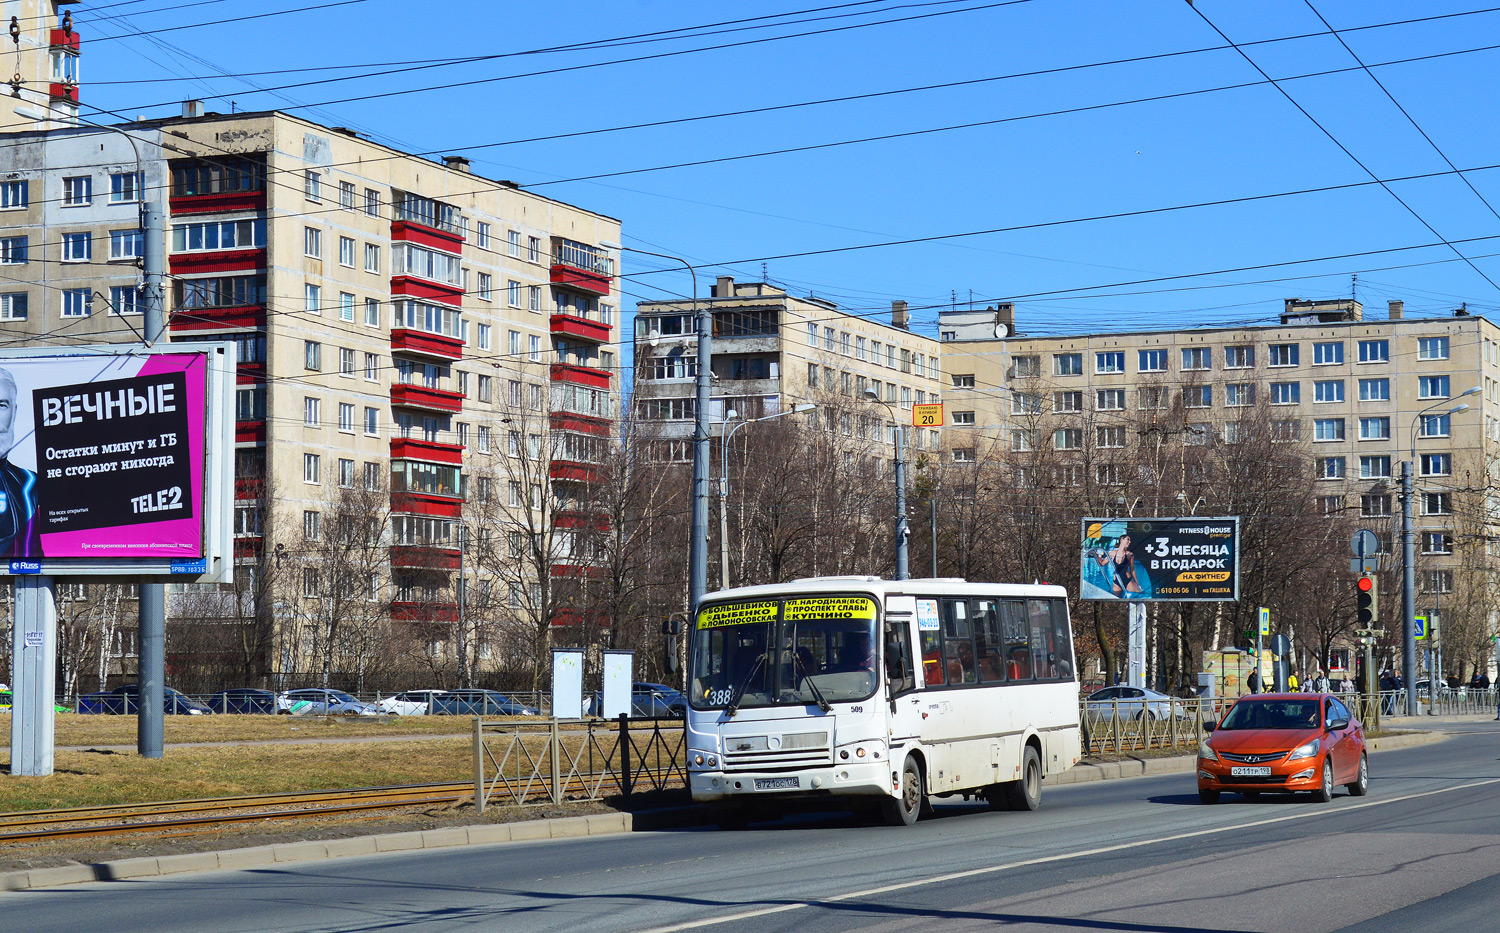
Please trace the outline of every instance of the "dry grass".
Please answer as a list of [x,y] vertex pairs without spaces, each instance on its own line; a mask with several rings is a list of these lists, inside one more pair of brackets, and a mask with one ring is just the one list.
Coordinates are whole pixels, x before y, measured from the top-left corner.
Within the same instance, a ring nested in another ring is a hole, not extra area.
[[[216,715],[194,716],[174,715],[164,717],[166,743],[256,741],[340,737],[399,737],[433,735],[466,735],[472,730],[472,718],[467,716],[351,717],[274,716],[266,715]],[[55,740],[57,746],[134,746],[136,742],[137,717],[133,715],[86,715],[61,713],[56,715]]]

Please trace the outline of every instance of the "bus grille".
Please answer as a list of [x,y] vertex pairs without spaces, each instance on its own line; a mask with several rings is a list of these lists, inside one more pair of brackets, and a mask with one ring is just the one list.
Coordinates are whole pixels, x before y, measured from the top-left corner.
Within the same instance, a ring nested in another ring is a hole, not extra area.
[[[833,758],[828,732],[812,732],[785,735],[780,738],[779,748],[772,749],[757,741],[758,749],[747,751],[726,751],[724,757],[725,771],[749,771],[788,770],[830,764]],[[733,748],[734,742],[730,739],[726,744]]]

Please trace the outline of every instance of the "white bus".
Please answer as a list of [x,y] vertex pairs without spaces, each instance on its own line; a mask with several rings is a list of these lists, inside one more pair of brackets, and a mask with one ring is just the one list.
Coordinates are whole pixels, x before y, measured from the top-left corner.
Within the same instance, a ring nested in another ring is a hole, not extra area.
[[887,823],[910,826],[929,807],[928,796],[982,796],[993,809],[1036,809],[1043,777],[1076,765],[1081,753],[1076,672],[1065,591],[1061,586],[969,583],[958,579],[886,580],[845,575],[720,591],[705,599],[693,624],[686,723],[690,790],[695,800],[716,806],[719,825],[733,828],[795,806],[880,806]]

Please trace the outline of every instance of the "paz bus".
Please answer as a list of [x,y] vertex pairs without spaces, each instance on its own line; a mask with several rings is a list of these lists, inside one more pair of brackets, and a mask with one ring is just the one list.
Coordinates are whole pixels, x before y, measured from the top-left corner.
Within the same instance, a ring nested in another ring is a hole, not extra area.
[[929,796],[982,797],[992,809],[1036,810],[1040,803],[1041,780],[1075,765],[1081,755],[1077,680],[1065,590],[1061,586],[970,583],[959,579],[886,580],[867,576],[838,576],[724,590],[705,598],[693,623],[688,673],[690,700],[686,718],[689,782],[693,799],[715,806],[718,825],[732,829],[795,807],[878,808],[888,824],[909,826],[930,809]]

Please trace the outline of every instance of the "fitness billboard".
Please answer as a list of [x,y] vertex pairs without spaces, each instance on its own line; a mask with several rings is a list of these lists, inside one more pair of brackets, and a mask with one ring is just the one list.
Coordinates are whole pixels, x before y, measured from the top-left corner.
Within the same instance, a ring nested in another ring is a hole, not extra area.
[[1238,517],[1219,518],[1123,519],[1084,519],[1082,525],[1081,598],[1100,600],[1168,601],[1230,601],[1238,599]]

